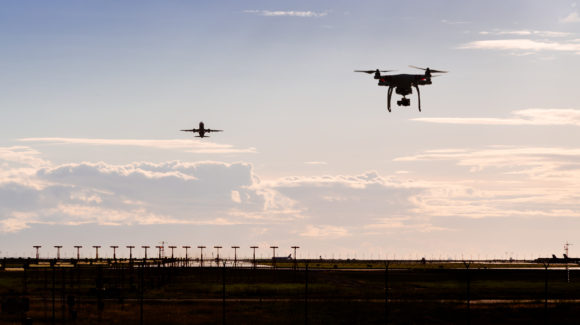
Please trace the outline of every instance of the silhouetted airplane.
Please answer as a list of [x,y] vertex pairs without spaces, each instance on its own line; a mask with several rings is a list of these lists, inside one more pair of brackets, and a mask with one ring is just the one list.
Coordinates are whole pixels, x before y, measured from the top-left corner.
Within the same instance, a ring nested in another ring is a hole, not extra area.
[[286,257],[285,256],[281,257],[274,257],[273,259],[277,261],[287,261],[292,260],[292,258],[291,254]]
[[199,129],[195,129],[181,130],[181,131],[197,133],[200,135],[194,137],[199,137],[201,138],[208,137],[210,136],[205,136],[205,133],[218,132],[222,132],[223,130],[206,129],[204,128],[204,124],[205,123],[201,122],[199,124]]
[[552,258],[539,258],[535,260],[536,262],[545,263],[543,262],[550,263],[580,263],[580,258],[572,258],[567,256],[567,254],[563,254],[564,258],[559,258],[554,254],[552,254]]

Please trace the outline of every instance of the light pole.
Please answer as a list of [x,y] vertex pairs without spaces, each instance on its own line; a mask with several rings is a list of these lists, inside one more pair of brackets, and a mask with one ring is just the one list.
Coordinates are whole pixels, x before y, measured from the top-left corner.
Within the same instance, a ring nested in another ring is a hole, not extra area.
[[241,247],[238,246],[232,246],[232,247],[234,250],[234,267],[238,266],[237,265],[237,249]]
[[219,267],[219,260],[220,262],[219,254],[219,250],[223,247],[221,246],[214,246],[215,249],[216,247],[217,253],[216,260]]
[[181,247],[185,249],[185,265],[186,267],[189,266],[188,255],[188,249],[192,247],[190,246],[183,246]]
[[77,260],[80,260],[80,248],[82,248],[82,246],[80,245],[75,245],[77,246],[73,246],[76,248],[77,252]]
[[39,245],[36,245],[32,247],[35,248],[36,252],[36,260],[39,260],[39,249],[43,246]]
[[173,261],[174,257],[174,248],[175,250],[176,246],[168,246],[171,250],[171,258]]
[[291,248],[295,249],[294,250],[294,268],[296,271],[297,267],[297,257],[296,250],[301,247],[297,246],[292,246]]
[[60,260],[60,249],[64,246],[57,245],[59,246],[54,246],[54,248],[57,248],[57,260]]
[[197,248],[199,248],[201,252],[200,255],[200,267],[203,267],[203,249],[207,247],[205,246],[197,246]]
[[252,264],[253,262],[253,267],[256,268],[256,253],[255,255],[256,249],[259,247],[257,246],[251,246],[250,248],[254,249],[253,250],[253,258],[252,262],[253,260]]
[[126,246],[127,249],[128,247],[130,251],[130,255],[129,257],[130,263],[132,260],[132,249],[136,247],[132,245],[128,245],[130,246]]
[[101,246],[95,245],[96,246],[91,246],[96,249],[96,260],[98,261],[99,258],[98,251]]
[[145,245],[140,247],[144,248],[144,259],[147,260],[147,251],[149,247],[150,249],[150,246],[147,246]]
[[114,261],[116,261],[116,249],[120,246],[113,245],[109,247],[113,249],[113,254],[114,252],[113,257]]
[[273,264],[273,267],[276,268],[275,250],[279,247],[277,246],[271,246],[269,247],[273,249],[273,256],[272,260]]
[[162,252],[164,248],[164,246],[156,246],[157,250],[158,248],[159,255],[158,253],[159,259],[162,259]]

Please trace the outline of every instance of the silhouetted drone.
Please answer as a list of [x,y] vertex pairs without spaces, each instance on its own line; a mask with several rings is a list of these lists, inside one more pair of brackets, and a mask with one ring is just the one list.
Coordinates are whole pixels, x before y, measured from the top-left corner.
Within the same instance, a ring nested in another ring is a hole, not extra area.
[[199,129],[195,129],[183,130],[180,131],[198,133],[199,135],[195,137],[205,138],[203,137],[208,137],[210,136],[206,136],[205,133],[218,132],[222,132],[223,130],[206,129],[204,128],[204,124],[205,123],[201,122],[199,124]]
[[408,74],[386,75],[381,75],[381,72],[389,72],[394,70],[355,70],[355,72],[361,72],[369,74],[374,74],[374,79],[379,80],[378,85],[381,86],[388,86],[388,111],[391,112],[391,99],[393,90],[394,88],[396,93],[403,96],[402,100],[397,101],[397,106],[410,106],[410,100],[404,96],[412,94],[412,87],[416,88],[418,96],[418,108],[421,112],[421,105],[419,85],[428,85],[432,83],[431,81],[432,73],[446,73],[447,71],[436,70],[428,68],[422,68],[414,66],[409,66],[417,69],[424,70],[426,74]]

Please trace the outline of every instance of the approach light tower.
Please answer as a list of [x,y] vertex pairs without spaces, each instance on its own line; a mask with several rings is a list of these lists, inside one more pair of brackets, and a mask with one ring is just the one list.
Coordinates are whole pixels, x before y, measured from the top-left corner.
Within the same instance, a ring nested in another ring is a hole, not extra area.
[[162,257],[163,253],[164,247],[163,245],[159,246],[155,246],[158,250],[158,258],[161,259],[162,259],[163,255]]
[[150,246],[144,245],[140,247],[144,248],[144,259],[147,260],[147,251],[149,247],[150,249]]
[[221,246],[214,246],[214,249],[215,247],[217,251],[216,260],[219,267],[220,256],[219,255],[219,250],[223,247]]
[[39,245],[36,245],[32,247],[35,248],[36,252],[36,259],[38,262],[39,258],[39,249],[43,246]]
[[116,250],[119,246],[116,245],[113,245],[109,247],[113,249],[113,260],[116,261]]
[[241,247],[238,246],[232,246],[230,247],[234,249],[234,267],[238,266],[237,265],[237,249]]
[[129,246],[126,246],[126,248],[129,248],[130,252],[130,254],[129,259],[131,263],[132,260],[132,256],[133,258],[132,253],[132,249],[136,247],[132,245],[127,245]]
[[101,249],[101,246],[97,245],[93,246],[92,247],[96,249],[96,258],[97,262],[99,259],[99,257],[98,252],[100,247]]
[[203,249],[207,247],[205,246],[198,246],[196,247],[200,249],[200,267],[203,267]]
[[57,260],[60,260],[60,249],[64,246],[58,245],[53,247],[56,248],[57,248]]
[[276,268],[276,260],[275,255],[276,257],[275,250],[279,247],[277,246],[271,246],[269,247],[273,249],[273,256],[272,260],[273,264],[273,267]]
[[295,249],[294,250],[294,268],[296,271],[297,267],[297,257],[296,250],[301,247],[297,246],[292,246],[291,248]]
[[181,247],[185,249],[185,262],[184,266],[187,267],[189,266],[188,249],[192,247],[187,245]]
[[259,247],[257,246],[251,246],[250,248],[254,249],[253,250],[253,257],[252,261],[254,269],[256,268],[256,249]]
[[174,249],[178,246],[168,246],[171,250],[171,258],[173,261],[174,257]]
[[568,243],[567,240],[564,246],[566,261],[566,268],[567,278],[567,282],[570,283],[570,274],[568,266],[568,262],[567,260],[569,257],[569,246],[574,244]]
[[76,248],[77,252],[77,261],[80,260],[80,248],[84,247],[81,245],[75,245],[74,247]]

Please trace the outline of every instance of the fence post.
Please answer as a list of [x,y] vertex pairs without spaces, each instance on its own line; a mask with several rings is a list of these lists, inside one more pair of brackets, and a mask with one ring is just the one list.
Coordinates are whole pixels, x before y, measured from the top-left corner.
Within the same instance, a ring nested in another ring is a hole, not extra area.
[[223,262],[222,281],[222,324],[226,325],[226,261]]
[[544,313],[544,320],[545,324],[548,324],[548,279],[549,275],[548,270],[549,266],[549,262],[544,262],[545,274],[545,281],[544,292],[545,296]]
[[466,293],[467,313],[467,324],[470,324],[470,275],[469,270],[471,263],[470,261],[463,261],[464,265],[466,269]]
[[388,290],[388,282],[389,284],[388,274],[389,262],[387,261],[385,261],[385,324],[388,324],[388,297],[389,299]]
[[305,324],[308,324],[308,279],[308,262],[306,262],[305,267],[305,292],[304,311],[304,318]]

